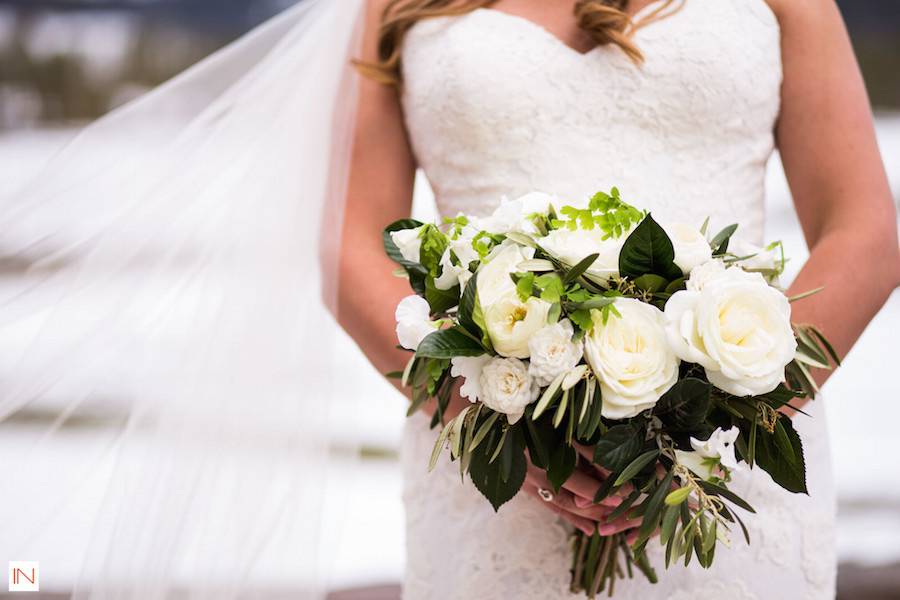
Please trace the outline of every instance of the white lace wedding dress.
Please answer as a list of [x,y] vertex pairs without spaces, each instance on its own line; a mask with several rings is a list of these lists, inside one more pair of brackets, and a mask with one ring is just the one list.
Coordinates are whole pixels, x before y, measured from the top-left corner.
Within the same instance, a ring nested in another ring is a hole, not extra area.
[[[491,9],[480,9],[463,16],[422,21],[409,33],[404,52],[404,105],[408,128],[417,158],[431,182],[442,214],[490,212],[501,198],[539,189],[575,199],[618,185],[626,200],[650,209],[656,217],[698,223],[709,215],[714,228],[738,221],[747,240],[762,242],[764,222],[764,175],[773,146],[773,129],[779,110],[781,75],[779,23],[763,0],[687,0],[682,11],[639,30],[635,37],[647,60],[639,69],[614,47],[600,47],[582,55],[533,22]],[[519,495],[496,514],[469,482],[461,485],[457,467],[447,462],[429,475],[425,466],[435,435],[420,416],[409,421],[403,443],[408,557],[405,597],[410,600],[490,599],[541,600],[569,597],[569,529],[530,497]],[[753,545],[747,546],[737,531],[731,549],[722,548],[709,571],[696,564],[665,569],[657,543],[650,553],[662,580],[654,587],[640,577],[617,586],[616,599],[817,600],[835,597],[834,502],[826,424],[820,400],[810,405],[811,419],[799,415],[794,421],[805,443],[810,496],[793,495],[778,488],[761,469],[738,476],[734,486],[759,512],[747,518]]]

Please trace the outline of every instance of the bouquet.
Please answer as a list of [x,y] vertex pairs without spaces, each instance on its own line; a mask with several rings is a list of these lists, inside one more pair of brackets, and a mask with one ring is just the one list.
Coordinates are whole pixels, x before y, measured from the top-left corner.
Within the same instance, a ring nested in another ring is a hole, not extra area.
[[[594,597],[600,590],[613,594],[616,579],[639,571],[654,583],[658,579],[646,555],[647,545],[657,539],[665,548],[665,567],[679,560],[711,566],[718,543],[729,544],[729,533],[739,528],[750,543],[741,512],[754,513],[752,506],[728,488],[733,472],[760,467],[788,492],[807,493],[802,442],[783,409],[799,398],[813,397],[817,389],[809,368],[829,368],[840,359],[816,327],[792,324],[790,302],[813,292],[789,299],[776,285],[786,263],[780,243],[756,249],[733,237],[737,224],[708,236],[709,220],[698,227],[679,223],[660,225],[648,213],[626,203],[615,188],[580,204],[564,205],[552,196],[536,192],[503,204],[488,218],[459,215],[438,225],[402,219],[384,229],[385,248],[415,292],[396,307],[399,345],[413,353],[404,371],[391,374],[411,389],[411,415],[430,399],[437,399],[431,426],[440,429],[429,464],[433,469],[444,448],[496,510],[517,494],[523,484],[528,460],[543,471],[557,492],[579,465],[581,447],[593,448],[593,462],[609,472],[593,501],[615,494],[625,496],[607,520],[624,516],[641,522],[635,531],[607,536],[573,533],[572,591]],[[445,414],[455,389],[471,403],[449,421]]]

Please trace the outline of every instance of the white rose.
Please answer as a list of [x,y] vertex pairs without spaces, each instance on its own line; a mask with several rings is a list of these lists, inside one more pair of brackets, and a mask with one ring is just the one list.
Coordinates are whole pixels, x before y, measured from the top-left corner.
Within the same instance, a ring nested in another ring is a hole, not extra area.
[[478,295],[480,303],[485,310],[500,300],[515,294],[515,285],[509,275],[518,271],[518,265],[526,260],[532,259],[534,255],[534,249],[518,245],[508,241],[495,248],[492,252],[487,262],[480,267],[478,277]]
[[537,385],[542,386],[548,386],[560,374],[571,371],[580,361],[583,355],[583,345],[582,341],[572,342],[574,329],[569,319],[564,319],[552,325],[546,325],[531,337],[528,342],[528,347],[530,355],[529,372]]
[[508,296],[494,303],[484,310],[484,316],[487,332],[496,352],[502,356],[520,358],[529,358],[529,341],[531,337],[546,325],[551,304],[532,296],[524,303],[514,292]]
[[[478,255],[472,246],[472,237],[461,237],[456,240],[451,240],[440,261],[442,269],[441,275],[435,279],[435,288],[442,290],[448,290],[459,284],[462,292],[472,275],[468,268],[470,263],[479,259]],[[460,263],[454,266],[451,256],[451,251],[455,254]]]
[[521,361],[515,358],[493,358],[483,366],[480,379],[481,395],[481,400],[488,408],[507,415],[509,423],[513,424],[521,418],[527,405],[537,399],[540,388],[534,384],[528,372],[527,366]]
[[619,275],[619,255],[627,235],[617,238],[603,239],[605,234],[598,227],[591,230],[560,228],[552,231],[539,240],[540,245],[553,256],[570,266],[574,266],[586,257],[596,253],[598,257],[587,271],[588,274],[605,280]]
[[718,277],[726,268],[723,262],[717,259],[713,259],[693,268],[686,283],[687,290],[701,292],[706,283]]
[[684,274],[688,274],[696,267],[710,260],[712,256],[712,249],[705,237],[697,228],[683,223],[673,223],[665,226],[665,231],[672,241],[675,252],[674,262],[681,269]]
[[390,233],[391,238],[405,260],[416,263],[420,263],[420,253],[422,241],[420,237],[421,230],[424,226],[396,231]]
[[455,357],[451,359],[451,376],[461,378],[463,383],[460,389],[460,395],[473,403],[481,398],[481,387],[480,380],[483,367],[492,359],[488,354],[475,357]]
[[722,467],[731,471],[743,470],[744,465],[738,462],[735,453],[734,444],[739,435],[738,427],[732,427],[727,432],[718,427],[711,435],[708,440],[704,441],[691,437],[690,442],[694,452],[688,452],[676,450],[676,459],[682,464],[704,479],[710,479],[715,473],[717,467]]
[[412,295],[403,299],[396,308],[395,317],[397,322],[396,331],[399,343],[403,347],[410,350],[416,350],[423,339],[438,328],[430,319],[430,308],[428,302],[419,296]]
[[602,397],[602,416],[612,419],[623,419],[632,417],[656,405],[660,397],[674,385],[678,378],[678,359],[671,351],[666,339],[665,324],[663,313],[653,306],[633,299],[616,299],[615,306],[622,317],[611,315],[604,326],[600,311],[593,311],[594,327],[584,342],[585,358],[600,382]]
[[504,234],[511,232],[520,232],[532,234],[537,233],[537,229],[527,217],[535,213],[547,214],[557,199],[553,196],[540,192],[532,192],[514,200],[504,200],[487,220],[486,227],[491,233]]
[[784,294],[767,284],[759,273],[748,273],[736,267],[722,270],[703,284],[700,291],[687,290],[675,293],[666,304],[667,335],[674,352],[683,360],[702,365],[711,383],[722,390],[738,396],[760,395],[774,390],[784,379],[784,368],[795,357],[796,343],[790,321],[790,305]]
[[755,270],[766,271],[775,270],[780,258],[775,252],[745,241],[740,238],[732,238],[729,242],[728,252],[738,257],[750,257],[735,263],[747,270]]

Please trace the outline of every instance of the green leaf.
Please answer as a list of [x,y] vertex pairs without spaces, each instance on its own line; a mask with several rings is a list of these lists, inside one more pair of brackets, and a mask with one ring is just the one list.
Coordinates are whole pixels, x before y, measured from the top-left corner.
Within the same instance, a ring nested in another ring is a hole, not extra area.
[[453,307],[458,305],[460,294],[459,286],[455,286],[448,290],[441,290],[434,286],[434,277],[429,276],[425,278],[425,298],[429,305],[432,313],[442,313]]
[[621,424],[610,428],[596,443],[594,454],[594,462],[612,471],[621,472],[636,458],[643,445],[643,437],[639,431],[630,424]]
[[566,376],[565,372],[558,375],[545,390],[535,406],[533,414],[533,419],[538,419],[548,407],[561,387],[562,383]]
[[778,420],[794,459],[792,462],[781,448],[786,441],[776,442],[776,434],[770,434],[764,431],[759,431],[756,447],[756,463],[771,476],[776,483],[787,490],[796,493],[808,493],[806,481],[805,463],[801,441],[789,418],[783,417]]
[[566,285],[576,280],[590,268],[600,255],[596,253],[590,255],[583,259],[566,273],[563,279],[563,284]]
[[661,397],[654,410],[654,414],[662,419],[665,424],[674,432],[689,432],[695,430],[705,423],[711,404],[710,392],[711,386],[706,382],[696,378],[686,378],[679,381]]
[[690,487],[681,487],[669,493],[665,499],[665,504],[673,507],[678,505],[685,501],[689,497],[692,490]]
[[516,288],[519,299],[523,302],[525,302],[532,297],[534,286],[535,276],[533,272],[529,272],[520,277],[516,284]]
[[670,239],[661,226],[648,214],[628,237],[623,245],[619,258],[619,271],[622,276],[634,279],[646,274],[653,274],[658,275],[668,280],[675,280],[682,276],[682,272],[674,263],[674,248]]
[[749,512],[754,513],[756,512],[752,506],[739,496],[725,487],[708,481],[700,480],[699,481],[700,486],[709,494],[720,496],[730,501],[737,506]]
[[427,269],[419,263],[407,261],[403,256],[391,237],[391,233],[397,231],[422,227],[424,223],[410,219],[403,219],[390,224],[383,231],[383,243],[385,251],[389,258],[398,264],[402,266],[407,273],[412,289],[419,295],[424,297],[426,292],[425,279],[428,274]]
[[472,439],[470,447],[471,450],[476,449],[490,432],[494,425],[500,417],[500,413],[492,412],[482,423],[477,430]]
[[671,540],[678,522],[679,510],[677,506],[670,504],[667,496],[666,501],[667,506],[663,515],[660,538],[661,543],[666,546],[670,540]]
[[473,336],[480,339],[484,334],[481,327],[475,321],[474,316],[477,308],[477,272],[469,280],[464,290],[461,298],[459,302],[458,319],[460,325]]
[[615,485],[619,486],[630,480],[636,475],[648,464],[659,456],[659,450],[651,450],[642,454],[632,461],[620,474],[615,481]]
[[442,232],[433,224],[427,224],[421,230],[419,236],[421,240],[420,258],[420,262],[427,271],[431,277],[437,277],[440,272],[440,261],[448,245],[448,241],[446,235]]
[[736,224],[732,224],[722,230],[711,240],[710,245],[713,251],[713,256],[718,256],[726,253],[731,236],[736,232],[738,225]]
[[423,357],[447,359],[460,356],[473,357],[485,354],[485,350],[480,343],[464,333],[461,328],[454,327],[449,329],[439,330],[428,335],[420,344],[416,353],[416,357]]
[[470,476],[475,486],[488,500],[496,511],[519,492],[525,479],[527,465],[525,455],[525,445],[522,433],[516,428],[512,428],[506,436],[502,450],[503,458],[492,463],[487,452],[490,448],[490,444],[481,445],[472,455],[469,471]]
[[664,290],[669,283],[669,281],[663,277],[649,273],[636,278],[633,282],[638,289],[653,293]]
[[553,487],[556,493],[558,493],[563,484],[566,482],[575,470],[578,459],[578,454],[574,448],[563,443],[559,443],[551,454],[546,474],[549,481]]
[[664,505],[664,500],[670,489],[674,476],[674,469],[670,469],[660,484],[656,488],[653,493],[645,503],[646,508],[643,514],[643,520],[639,528],[637,540],[635,542],[635,546],[639,545],[648,539],[658,526],[660,521],[661,511]]

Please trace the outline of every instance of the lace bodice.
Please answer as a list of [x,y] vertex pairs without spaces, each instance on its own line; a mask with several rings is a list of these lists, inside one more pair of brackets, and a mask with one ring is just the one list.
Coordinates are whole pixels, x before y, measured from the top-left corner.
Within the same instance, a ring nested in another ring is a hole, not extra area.
[[[416,158],[430,180],[442,214],[490,212],[504,198],[539,189],[574,201],[617,185],[626,200],[650,209],[658,219],[700,223],[709,215],[713,227],[739,222],[746,238],[761,242],[764,223],[764,179],[780,103],[781,65],[779,24],[764,0],[686,0],[682,10],[635,32],[635,38],[647,61],[638,68],[616,48],[604,45],[581,55],[533,21],[490,9],[479,9],[462,16],[421,21],[409,32],[403,53],[405,118]],[[554,599],[568,597],[568,530],[535,500],[520,495],[495,514],[470,484],[461,485],[456,465],[445,464],[429,476],[425,468],[434,438],[422,419],[412,419],[407,426],[403,459],[406,479],[408,566],[405,593],[410,600],[464,598]],[[732,550],[722,549],[712,570],[675,568],[661,574],[661,584],[653,587],[642,581],[620,582],[615,595],[620,599],[821,599],[834,597],[833,492],[823,410],[816,404],[813,418],[796,423],[805,440],[811,497],[801,497],[779,490],[760,469],[739,477],[735,484],[760,512],[747,519],[754,545],[748,548],[737,532]]]

